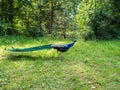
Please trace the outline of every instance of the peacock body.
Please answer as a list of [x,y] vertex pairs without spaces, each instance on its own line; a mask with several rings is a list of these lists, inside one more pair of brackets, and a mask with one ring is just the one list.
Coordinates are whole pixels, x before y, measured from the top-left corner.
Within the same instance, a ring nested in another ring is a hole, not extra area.
[[58,50],[56,51],[65,52],[69,49],[74,45],[76,41],[71,42],[73,43],[67,44],[54,44],[50,46],[53,48]]
[[75,44],[76,40],[71,43],[69,44],[51,44],[40,46],[33,47],[27,48],[18,48],[6,49],[7,51],[16,52],[26,52],[40,50],[49,49],[53,49],[51,48],[58,50],[56,51],[65,52],[68,50]]

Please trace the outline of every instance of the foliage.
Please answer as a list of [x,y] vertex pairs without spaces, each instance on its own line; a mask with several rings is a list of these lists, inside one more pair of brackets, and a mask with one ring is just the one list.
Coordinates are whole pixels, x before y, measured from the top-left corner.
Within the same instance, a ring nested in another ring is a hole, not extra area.
[[90,22],[90,16],[93,15],[93,7],[94,9],[93,5],[94,7],[94,2],[91,1],[93,0],[86,0],[88,1],[82,0],[79,6],[78,7],[78,12],[75,18],[79,27],[80,28],[78,32],[80,34],[78,35],[82,37],[80,38],[86,38],[84,37],[88,36],[89,33],[91,33],[90,27],[88,26],[88,22]]
[[99,0],[89,0],[87,1],[83,0],[79,6],[79,10],[78,8],[79,13],[76,16],[77,22],[80,27],[80,34],[81,34],[83,38],[88,39],[92,38],[101,39],[120,39],[120,30],[119,23],[120,25],[119,15],[120,17],[119,13],[119,9],[120,10],[118,5],[120,2],[120,1],[115,0],[117,1],[112,0],[114,1],[109,0],[101,1],[103,0],[97,1]]
[[0,22],[5,22],[1,24],[1,34],[2,35],[6,35],[20,34],[33,37],[51,36],[56,38],[57,37],[61,37],[65,38],[74,37],[87,39],[91,38],[98,39],[120,39],[120,26],[119,28],[120,22],[120,5],[119,7],[120,1],[118,0],[1,0],[0,3]]
[[1,20],[0,23],[0,35],[5,35],[5,31],[8,27],[8,25],[7,24],[2,22]]
[[59,32],[64,32],[64,35],[62,36],[66,37],[66,29],[69,30],[69,27],[73,27],[69,25],[69,21],[70,23],[74,23],[76,22],[73,20],[70,22],[70,17],[75,15],[76,14],[76,10],[77,6],[81,0],[73,0],[75,1],[69,0],[58,0],[60,1],[52,0],[17,0],[2,0],[0,3],[2,6],[0,7],[1,15],[0,17],[2,21],[3,21],[6,23],[11,25],[11,31],[9,31],[11,34],[12,30],[16,30],[22,34],[29,36],[35,37],[36,36],[44,36],[48,34],[53,34],[53,32],[56,32],[56,36]]
[[[114,9],[116,8],[113,8],[112,3],[108,2],[105,2],[104,5],[104,7],[100,5],[96,5],[95,10],[95,12],[92,18],[91,17],[90,25],[93,31],[96,38],[101,39],[109,39],[118,38],[120,35],[120,28],[118,26],[119,22],[120,24],[119,19],[119,15],[117,15],[114,13]],[[108,11],[108,8],[112,8],[110,9]],[[100,3],[102,3],[101,1]],[[116,13],[118,13],[117,11]]]
[[16,32],[18,31],[12,29],[11,25],[8,25],[10,24],[3,22],[1,19],[0,24],[0,36],[9,35],[14,34],[18,34],[20,32]]

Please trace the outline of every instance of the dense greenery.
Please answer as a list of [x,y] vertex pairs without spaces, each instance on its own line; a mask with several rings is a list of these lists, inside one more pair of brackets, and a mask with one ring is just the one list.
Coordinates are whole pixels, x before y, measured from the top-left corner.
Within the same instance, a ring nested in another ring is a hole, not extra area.
[[63,36],[64,38],[69,37],[81,37],[87,39],[91,38],[104,39],[114,39],[112,38],[120,39],[120,26],[119,28],[120,22],[120,5],[120,0],[1,0],[0,3],[0,35],[9,35],[22,34],[24,35],[33,37],[38,36],[44,36],[49,35],[54,37]]
[[[74,17],[71,17],[75,15],[76,11],[75,9],[77,8],[79,0],[73,0],[75,1],[69,0],[32,0],[2,0],[1,2],[0,0],[1,5],[0,10],[1,11],[0,16],[1,21],[0,22],[0,28],[2,33],[1,33],[2,35],[9,34],[9,35],[14,34],[14,32],[21,34],[23,34],[31,36],[42,36],[48,34],[58,35],[56,34],[59,32],[61,32],[64,37],[66,37],[66,31],[69,30],[73,30],[75,25],[74,21]],[[6,25],[7,23],[7,27]]]
[[82,36],[86,38],[86,39],[90,38],[105,39],[111,39],[116,38],[120,39],[120,26],[119,28],[120,22],[120,17],[119,19],[120,15],[119,13],[120,11],[120,5],[119,7],[120,1],[118,0],[86,0],[88,1],[83,0],[81,3],[81,5],[79,11],[79,15],[77,15],[77,19],[80,27],[81,27],[81,32]]

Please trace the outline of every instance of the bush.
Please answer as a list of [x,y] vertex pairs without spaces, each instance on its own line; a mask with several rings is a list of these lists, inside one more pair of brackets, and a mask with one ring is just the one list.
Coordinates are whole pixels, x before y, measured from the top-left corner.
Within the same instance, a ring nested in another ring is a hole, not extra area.
[[26,29],[24,33],[26,36],[35,37],[40,37],[44,36],[44,33],[42,29],[39,28],[41,27],[36,27],[38,26],[35,27],[27,28],[27,31]]
[[[118,24],[119,20],[118,22],[119,19],[117,15],[117,18],[115,14],[114,16],[114,14],[109,12],[109,11],[104,10],[103,8],[98,8],[97,10],[91,18],[90,23],[89,24],[93,32],[93,34],[90,34],[93,35],[94,34],[95,38],[98,39],[115,39],[119,37],[120,37],[120,27],[118,27],[119,25]],[[88,36],[92,37],[90,35]]]

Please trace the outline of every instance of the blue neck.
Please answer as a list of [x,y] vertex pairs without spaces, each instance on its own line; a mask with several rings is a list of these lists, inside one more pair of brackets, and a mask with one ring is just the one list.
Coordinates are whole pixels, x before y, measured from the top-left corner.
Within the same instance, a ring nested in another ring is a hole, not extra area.
[[68,46],[69,48],[73,46],[75,44],[76,40],[74,41],[70,44],[68,44]]

